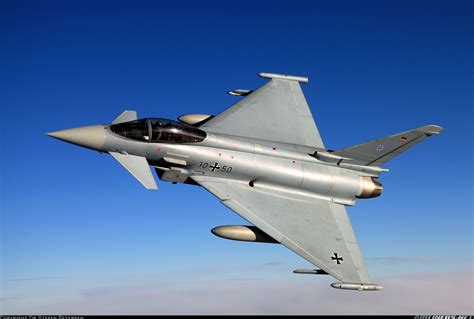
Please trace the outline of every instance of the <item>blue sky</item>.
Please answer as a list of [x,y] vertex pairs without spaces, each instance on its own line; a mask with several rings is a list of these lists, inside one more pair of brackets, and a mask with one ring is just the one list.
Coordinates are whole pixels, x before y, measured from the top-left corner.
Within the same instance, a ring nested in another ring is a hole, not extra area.
[[[429,284],[448,272],[472,293],[473,220],[472,181],[472,78],[473,34],[472,1],[424,1],[252,2],[163,3],[152,1],[51,2],[16,1],[0,5],[1,106],[3,110],[1,172],[1,300],[4,313],[47,312],[88,312],[87,304],[121,290],[129,301],[147,284],[175,294],[178,299],[193,293],[194,285],[199,285],[199,295],[214,296],[220,290],[211,283],[238,283],[237,291],[253,280],[269,291],[282,290],[275,282],[299,283],[327,293],[331,279],[293,275],[291,269],[310,266],[304,260],[279,246],[226,241],[211,235],[210,229],[219,225],[245,223],[201,188],[159,182],[158,192],[147,191],[111,158],[46,137],[45,132],[84,125],[109,122],[124,109],[136,109],[140,116],[172,118],[188,113],[215,114],[237,101],[225,92],[235,88],[253,89],[265,82],[255,75],[261,71],[309,76],[310,82],[302,86],[327,148],[337,149],[427,124],[438,124],[445,128],[441,135],[431,138],[384,166],[391,170],[381,178],[385,193],[375,200],[361,200],[348,211],[373,281],[393,283],[394,276],[402,281],[421,275]],[[118,296],[89,311],[107,313],[210,312],[208,308],[194,308],[193,297],[185,308],[157,307],[154,292],[140,297],[142,309],[118,307]],[[221,312],[230,313],[249,302],[238,293],[232,300],[221,300],[221,305],[237,306]],[[307,304],[307,313],[324,313],[317,305]],[[265,308],[251,308],[249,313],[268,313],[272,303]],[[335,303],[343,297],[332,291]],[[291,286],[296,295],[300,286]]]

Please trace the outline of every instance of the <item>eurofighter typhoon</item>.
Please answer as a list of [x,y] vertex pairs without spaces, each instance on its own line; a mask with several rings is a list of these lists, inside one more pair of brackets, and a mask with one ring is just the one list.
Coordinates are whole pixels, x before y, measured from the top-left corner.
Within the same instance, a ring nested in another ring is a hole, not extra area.
[[212,229],[213,234],[228,239],[244,241],[282,244],[317,267],[316,269],[296,269],[294,273],[321,275],[330,275],[339,281],[330,285],[335,288],[357,290],[380,290],[381,286],[371,282],[345,207],[354,205],[357,199],[375,198],[381,195],[382,185],[376,180],[385,169],[380,166],[425,139],[442,131],[440,126],[428,125],[365,143],[334,151],[325,148],[299,83],[308,83],[307,77],[260,73],[261,77],[269,80],[257,90],[232,90],[229,94],[243,97],[239,101],[218,115],[190,114],[180,116],[177,121],[159,118],[138,119],[135,111],[126,110],[109,124],[80,127],[53,132],[47,135],[79,146],[110,154],[147,189],[158,189],[150,167],[154,168],[160,180],[175,183],[183,183],[201,186],[215,196],[223,204],[249,222],[251,226],[222,226]]

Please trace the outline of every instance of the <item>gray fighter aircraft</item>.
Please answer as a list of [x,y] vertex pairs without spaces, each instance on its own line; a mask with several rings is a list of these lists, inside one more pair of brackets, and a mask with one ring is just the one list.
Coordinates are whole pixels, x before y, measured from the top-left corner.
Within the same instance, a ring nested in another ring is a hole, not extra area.
[[47,135],[79,146],[110,154],[147,189],[158,189],[149,165],[155,169],[159,178],[164,181],[199,185],[214,195],[226,206],[254,226],[220,226],[211,230],[215,235],[234,240],[282,244],[314,265],[318,269],[296,269],[294,273],[313,274],[328,274],[340,281],[330,285],[335,288],[358,290],[380,290],[381,286],[370,282],[363,258],[344,206],[352,206],[358,198],[372,198],[380,196],[383,186],[376,180],[382,172],[389,171],[380,166],[426,138],[442,131],[440,126],[428,125],[365,143],[334,151],[325,148],[300,86],[309,80],[305,77],[265,73],[259,73],[260,77],[270,79],[255,91],[239,89],[227,92],[232,95],[243,96],[239,101],[218,115],[190,114],[180,116],[178,121],[156,118],[137,119],[136,111],[125,111],[109,124],[80,127],[53,132]]

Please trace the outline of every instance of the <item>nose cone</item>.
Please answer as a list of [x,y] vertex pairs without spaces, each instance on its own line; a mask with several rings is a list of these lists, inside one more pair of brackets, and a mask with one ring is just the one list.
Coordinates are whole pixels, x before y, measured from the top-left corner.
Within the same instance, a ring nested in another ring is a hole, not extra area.
[[48,133],[47,135],[69,143],[71,143],[83,147],[95,150],[103,150],[106,138],[106,131],[104,125],[95,125],[93,126],[87,126],[69,129]]

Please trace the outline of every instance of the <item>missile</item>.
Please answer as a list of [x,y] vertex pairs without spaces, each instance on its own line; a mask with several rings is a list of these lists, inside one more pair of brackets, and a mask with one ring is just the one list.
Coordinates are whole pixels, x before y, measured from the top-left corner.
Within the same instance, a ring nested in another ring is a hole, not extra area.
[[374,291],[383,289],[382,285],[373,284],[353,283],[338,282],[330,284],[333,288],[349,290],[370,291]]
[[253,92],[253,90],[237,89],[226,92],[230,95],[237,96],[246,96]]
[[213,234],[219,237],[232,240],[253,242],[274,243],[279,243],[271,237],[256,227],[252,226],[228,225],[230,226],[221,226],[213,228],[211,231]]
[[312,155],[319,160],[326,162],[333,163],[338,163],[342,161],[343,160],[350,160],[350,158],[343,157],[327,152],[321,151],[317,151]]
[[298,274],[305,274],[322,275],[327,275],[329,274],[325,271],[321,269],[297,269],[293,270],[293,273]]
[[345,163],[340,163],[339,166],[343,168],[346,168],[355,170],[378,176],[380,173],[384,172],[388,172],[389,170],[387,169],[375,166],[370,166],[360,165]]
[[316,151],[312,156],[317,159],[324,162],[337,164],[340,167],[349,169],[363,172],[375,176],[373,177],[377,177],[383,172],[387,172],[390,170],[375,166],[370,166],[354,164],[347,163],[342,161],[351,161],[351,158],[343,157],[329,152],[321,151]]

